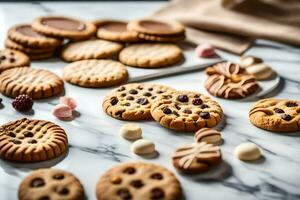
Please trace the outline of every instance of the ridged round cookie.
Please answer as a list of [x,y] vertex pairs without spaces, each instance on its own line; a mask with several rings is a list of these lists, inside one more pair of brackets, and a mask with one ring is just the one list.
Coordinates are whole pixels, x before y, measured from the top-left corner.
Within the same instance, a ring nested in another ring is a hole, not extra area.
[[73,40],[82,40],[87,39],[93,36],[96,31],[96,27],[93,23],[84,21],[79,19],[62,16],[43,16],[45,17],[40,17],[35,19],[32,23],[32,27],[34,30],[43,34],[51,37],[66,38]]
[[19,200],[85,200],[84,194],[84,190],[82,185],[80,182],[72,173],[62,170],[50,168],[46,168],[44,169],[40,169],[32,171],[29,175],[24,178],[19,187],[18,194]]
[[47,48],[51,48],[59,46],[62,42],[62,41],[56,38],[48,37],[39,33],[32,29],[31,25],[29,24],[18,24],[9,29],[8,34],[8,38],[13,41],[19,44],[29,47],[34,48],[32,47]]
[[123,47],[123,45],[118,43],[98,39],[96,40],[90,40],[71,43],[65,46],[62,50],[60,55],[62,59],[68,62],[79,61],[77,60],[95,59],[110,58],[119,53],[119,52]]
[[178,131],[196,131],[204,127],[214,127],[222,120],[223,116],[223,112],[221,106],[217,102],[206,96],[202,94],[196,92],[186,91],[174,91],[169,93],[163,94],[160,99],[156,100],[151,107],[151,114],[154,119],[164,127]]
[[137,19],[139,20],[134,20],[130,22],[127,26],[128,30],[135,31],[139,33],[141,33],[153,35],[176,35],[184,33],[184,26],[179,23],[175,21],[168,20],[148,19]]
[[180,183],[172,172],[161,166],[153,164],[148,163],[136,162],[130,163],[124,163],[116,166],[110,169],[102,175],[96,186],[96,195],[98,200],[163,200],[180,200],[183,198],[182,189]]
[[116,20],[97,20],[93,22],[96,25],[97,29],[97,37],[101,39],[113,41],[118,42],[136,42],[140,40],[137,36],[137,32],[127,30],[127,26],[128,22],[124,21]]
[[12,68],[28,66],[30,65],[30,61],[29,57],[25,54],[19,51],[8,49],[3,49],[1,50],[0,51],[0,73],[5,70],[7,70]]
[[49,160],[57,157],[61,155],[67,151],[68,147],[68,141],[67,136],[64,130],[59,126],[51,122],[42,120],[35,120],[23,118],[15,121],[10,122],[1,126],[0,129],[0,158],[12,161],[19,162],[33,162]]
[[0,74],[0,92],[5,95],[11,97],[15,97],[22,94],[26,94],[30,96],[34,99],[39,99],[51,97],[60,94],[64,89],[63,80],[55,74],[47,70],[24,67],[16,68],[7,70]]
[[300,100],[280,99],[275,99],[271,98],[269,99],[264,99],[257,102],[253,105],[249,113],[249,118],[251,123],[259,128],[264,129],[269,131],[280,132],[293,132],[300,131]]
[[255,93],[259,89],[259,85],[257,83],[255,78],[238,65],[230,62],[224,62],[215,65],[206,69],[206,74],[208,75],[208,79],[205,82],[205,87],[208,92],[214,96],[227,99],[238,99],[247,97]]
[[148,43],[142,43],[140,44],[134,44],[127,47],[122,50],[119,55],[119,60],[126,65],[137,67],[146,68],[155,68],[169,66],[177,63],[182,60],[183,54],[182,56],[182,51],[178,46],[171,44]]
[[201,143],[196,143],[186,144],[179,147],[175,152],[172,157],[174,167],[181,172],[190,174],[195,173],[199,173],[204,172],[217,165],[222,161],[220,148],[217,146],[212,145],[214,144],[208,144],[205,142],[199,142]]
[[23,46],[7,38],[5,41],[5,47],[9,49],[15,50],[23,52],[27,54],[28,53],[47,53],[52,52],[56,49],[52,47],[50,48],[35,48]]
[[97,88],[118,85],[126,81],[128,77],[128,73],[126,67],[122,64],[116,61],[110,60],[99,60],[94,59],[88,60],[77,61],[70,64],[64,67],[63,72],[63,78],[70,83],[84,87],[88,87]]
[[105,112],[112,117],[123,120],[143,120],[152,119],[150,112],[150,108],[152,103],[163,94],[172,90],[174,90],[169,87],[160,85],[141,83],[141,84],[136,83],[132,84],[127,84],[119,87],[115,89],[106,96],[103,102],[102,107]]

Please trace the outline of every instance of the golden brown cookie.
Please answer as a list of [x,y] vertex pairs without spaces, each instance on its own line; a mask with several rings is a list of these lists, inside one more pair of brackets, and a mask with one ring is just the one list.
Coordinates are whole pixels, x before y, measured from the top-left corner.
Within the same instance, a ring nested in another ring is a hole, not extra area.
[[19,162],[34,162],[48,160],[55,158],[61,155],[67,151],[68,147],[68,141],[67,136],[65,132],[62,128],[55,124],[51,122],[42,120],[35,120],[23,118],[15,121],[10,122],[1,126],[0,129],[0,158],[12,161]]
[[39,99],[51,97],[59,94],[63,91],[64,87],[63,81],[56,75],[48,70],[31,68],[25,67],[21,67],[19,68],[15,68],[7,70],[0,74],[0,92],[5,95],[11,97],[15,97],[22,94],[26,94],[35,99]]
[[43,16],[45,17],[40,17],[35,19],[32,23],[32,28],[36,31],[50,37],[67,38],[73,40],[82,40],[87,39],[93,36],[96,31],[96,27],[93,23],[84,21],[79,19],[62,16]]
[[62,59],[68,62],[70,62],[89,59],[95,59],[110,58],[118,54],[119,52],[123,47],[123,45],[118,43],[98,39],[96,40],[90,40],[71,43],[65,46],[62,50],[60,55]]
[[72,174],[68,172],[62,170],[50,168],[46,168],[44,169],[40,169],[32,171],[29,175],[24,178],[19,187],[18,196],[20,200],[85,200],[84,194],[84,190],[82,185],[78,179]]
[[62,41],[56,38],[48,37],[39,33],[32,29],[31,25],[29,24],[18,24],[20,25],[16,25],[9,29],[8,34],[9,39],[23,46],[34,48],[32,47],[45,48],[52,48],[56,47],[60,45]]
[[98,60],[93,59],[87,60],[77,61],[67,65],[63,70],[63,78],[70,83],[84,87],[91,87],[96,88],[113,86],[118,85],[126,81],[128,77],[128,73],[126,67],[122,64],[116,61],[110,60]]
[[49,51],[51,52],[37,53],[27,53],[28,57],[29,55],[30,60],[42,60],[49,59],[53,57],[54,57],[55,52],[53,51]]
[[12,68],[28,66],[30,65],[30,61],[29,57],[25,54],[19,51],[8,49],[3,49],[1,50],[0,51],[0,73],[5,70],[7,70]]
[[114,20],[98,20],[94,21],[95,26],[96,24],[97,30],[97,37],[101,39],[113,41],[118,42],[135,42],[139,41],[139,40],[137,32],[127,30],[127,26],[128,22],[124,21]]
[[300,130],[300,101],[295,100],[283,99],[275,99],[272,98],[268,99],[264,99],[259,101],[254,104],[249,113],[249,118],[251,123],[259,128],[271,131],[278,132],[295,132]]
[[222,109],[218,103],[210,98],[202,94],[196,92],[184,91],[174,91],[162,95],[160,99],[156,100],[151,107],[151,114],[155,121],[159,123],[164,127],[178,131],[196,131],[204,127],[214,127],[221,121],[223,117],[223,113]]
[[215,65],[206,69],[206,74],[208,75],[208,79],[205,82],[205,87],[208,92],[212,95],[218,97],[228,99],[238,99],[247,97],[255,93],[259,88],[259,87],[254,77],[246,72],[245,70],[238,65],[230,62],[224,62]]
[[119,56],[119,60],[126,65],[132,66],[134,67],[149,68],[153,68],[164,67],[176,64],[177,63],[182,60],[183,56],[182,54],[182,50],[177,46],[172,44],[147,43],[143,43],[141,44],[137,44],[131,45],[125,48],[120,52]]
[[220,148],[217,146],[213,146],[212,144],[208,144],[205,142],[202,142],[198,143],[194,143],[183,145],[176,150],[172,157],[174,167],[181,172],[186,173],[199,173],[204,172],[217,165],[222,161]]
[[195,133],[194,138],[195,142],[206,142],[206,143],[218,145],[222,143],[221,133],[218,131],[214,129],[208,128],[201,128]]
[[153,101],[168,91],[171,91],[172,89],[166,86],[151,84],[145,84],[147,83],[141,84],[135,83],[133,84],[127,84],[119,87],[115,89],[106,96],[103,102],[102,107],[105,112],[112,117],[123,120],[143,120],[152,119],[150,112],[150,108]]
[[96,195],[98,200],[165,200],[180,200],[183,198],[182,189],[180,183],[175,176],[175,175],[165,168],[161,166],[148,163],[137,162],[133,163],[124,163],[116,166],[110,169],[102,175],[96,186]]

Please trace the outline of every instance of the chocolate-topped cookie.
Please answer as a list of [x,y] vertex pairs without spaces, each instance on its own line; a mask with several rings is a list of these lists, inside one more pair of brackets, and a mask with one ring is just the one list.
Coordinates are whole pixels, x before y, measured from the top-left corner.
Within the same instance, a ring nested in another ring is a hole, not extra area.
[[8,49],[1,49],[0,52],[0,73],[5,70],[11,69],[12,68],[29,66],[30,65],[30,61],[29,57],[25,54],[19,51]]
[[63,16],[43,16],[45,17],[40,17],[36,19],[32,22],[32,28],[38,32],[48,36],[63,38],[67,38],[73,40],[82,40],[87,39],[93,36],[96,30],[96,28],[94,24],[90,22],[86,22],[82,20]]
[[202,94],[196,92],[184,91],[173,91],[168,93],[161,95],[161,97],[152,104],[151,109],[151,114],[154,119],[163,126],[177,131],[196,131],[204,127],[214,127],[221,121],[223,117],[223,113],[222,109],[218,103],[210,98]]
[[116,166],[110,169],[102,175],[96,186],[96,195],[98,200],[180,200],[183,198],[182,189],[180,183],[175,176],[175,175],[165,168],[161,166],[148,163],[136,162],[131,163],[124,163]]
[[19,200],[83,200],[85,199],[83,186],[77,178],[72,174],[63,170],[56,169],[50,168],[46,168],[44,169],[40,169],[32,171],[29,175],[24,178],[19,187],[18,194]]
[[251,123],[259,128],[271,131],[280,132],[295,132],[300,130],[300,101],[295,100],[283,99],[275,99],[272,98],[268,99],[264,99],[259,101],[254,104],[249,113],[249,118]]
[[93,22],[96,25],[97,29],[97,37],[101,39],[119,42],[135,42],[139,41],[138,35],[137,32],[127,30],[127,26],[128,22],[124,21],[116,20],[97,20]]
[[166,86],[151,84],[141,84],[135,83],[133,84],[127,84],[119,87],[115,89],[110,93],[106,96],[103,102],[102,107],[105,112],[112,117],[123,120],[142,120],[151,119],[150,109],[152,102],[158,98],[163,94],[167,92],[173,90]]
[[206,74],[208,75],[208,79],[205,82],[205,87],[208,92],[214,96],[227,99],[235,99],[244,98],[253,94],[259,89],[259,85],[257,84],[256,79],[237,64],[229,62],[222,62],[224,63],[219,63],[213,66],[206,69]]

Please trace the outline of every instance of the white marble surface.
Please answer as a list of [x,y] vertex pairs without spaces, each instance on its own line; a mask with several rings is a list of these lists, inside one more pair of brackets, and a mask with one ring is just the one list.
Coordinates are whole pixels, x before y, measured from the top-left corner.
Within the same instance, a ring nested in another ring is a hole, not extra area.
[[[231,199],[276,199],[285,200],[300,199],[300,133],[286,135],[267,132],[259,129],[250,124],[247,116],[249,107],[255,101],[233,101],[217,99],[225,111],[226,119],[222,126],[222,135],[225,141],[221,147],[224,161],[220,167],[211,172],[198,176],[186,176],[176,173],[171,163],[170,156],[177,146],[192,141],[192,135],[178,133],[162,128],[153,121],[145,122],[136,122],[142,127],[144,137],[154,141],[160,154],[158,158],[152,159],[144,159],[129,152],[131,143],[119,137],[118,130],[125,123],[111,118],[104,114],[100,105],[105,95],[110,89],[87,89],[65,84],[66,95],[76,98],[79,105],[77,109],[81,116],[70,122],[59,121],[52,116],[50,111],[57,102],[57,98],[41,101],[36,101],[34,105],[34,112],[25,116],[15,111],[11,106],[11,99],[2,96],[4,106],[0,111],[0,124],[23,117],[50,120],[62,126],[68,134],[70,145],[68,154],[62,158],[47,162],[32,164],[16,164],[0,160],[0,199],[8,200],[17,199],[17,192],[18,186],[23,177],[33,169],[47,166],[51,166],[73,172],[83,183],[88,199],[95,199],[95,184],[102,173],[110,167],[121,162],[137,160],[160,164],[175,172],[182,184],[186,200],[195,200],[204,199],[208,200]],[[2,45],[8,27],[16,23],[29,22],[34,18],[41,15],[52,14],[70,15],[89,19],[102,18],[114,18],[131,19],[147,15],[164,3],[152,2],[136,3],[132,2],[74,3],[70,2],[56,3],[0,3],[0,41]],[[245,53],[259,56],[272,65],[283,79],[280,88],[268,95],[283,98],[300,99],[300,48],[293,47],[260,40],[256,45]],[[203,71],[155,80],[151,82],[169,85],[177,89],[194,90],[208,94],[202,84],[204,77]],[[255,142],[262,150],[265,158],[255,163],[244,163],[233,157],[234,146],[246,141]],[[57,59],[52,59],[46,62],[34,62],[33,67],[45,68],[61,75],[61,68],[66,64]],[[237,61],[239,57],[219,51],[223,58]],[[135,69],[130,71],[135,74]],[[198,62],[207,62],[203,60]]]

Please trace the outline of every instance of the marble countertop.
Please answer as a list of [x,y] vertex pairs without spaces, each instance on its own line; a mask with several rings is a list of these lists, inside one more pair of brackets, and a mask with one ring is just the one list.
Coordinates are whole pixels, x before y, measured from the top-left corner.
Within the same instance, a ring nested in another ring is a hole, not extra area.
[[[174,150],[181,144],[192,142],[192,135],[177,133],[163,128],[152,121],[142,122],[136,122],[143,128],[143,137],[155,141],[159,155],[156,159],[146,159],[135,155],[130,152],[131,143],[121,138],[118,134],[118,130],[125,122],[112,119],[102,111],[101,104],[105,94],[111,89],[85,89],[65,83],[66,95],[76,98],[79,106],[77,110],[81,115],[74,120],[67,122],[61,121],[52,116],[51,111],[59,99],[55,98],[35,102],[33,112],[27,115],[16,112],[11,105],[12,99],[2,96],[4,107],[0,109],[0,124],[5,123],[9,121],[23,117],[48,120],[55,122],[64,128],[68,134],[70,146],[67,155],[51,161],[33,164],[17,164],[0,160],[0,198],[6,200],[17,199],[17,191],[20,181],[33,169],[44,167],[55,167],[72,172],[79,178],[85,189],[88,199],[95,199],[95,185],[101,174],[109,168],[117,163],[136,160],[160,164],[175,172],[181,183],[187,200],[195,200],[204,199],[208,200],[231,199],[279,199],[285,200],[300,199],[300,133],[286,135],[273,133],[261,130],[251,125],[248,119],[248,111],[250,106],[255,101],[233,101],[217,99],[223,108],[227,119],[223,124],[222,136],[225,142],[221,147],[224,161],[221,166],[211,172],[196,176],[186,176],[178,174],[173,168],[170,157]],[[165,2],[95,2],[79,3],[68,2],[38,3],[0,3],[0,45],[5,40],[7,29],[12,25],[18,23],[29,22],[37,16],[51,14],[71,15],[88,19],[103,18],[112,18],[131,19],[146,16]],[[300,48],[261,40],[245,53],[258,56],[262,58],[275,69],[282,78],[282,82],[279,88],[267,96],[300,100]],[[154,80],[150,82],[168,85],[178,89],[192,90],[206,93],[202,83],[205,77],[202,71]],[[264,157],[260,161],[253,163],[248,163],[237,160],[233,155],[234,146],[246,141],[250,141],[258,145],[262,150]],[[47,61],[33,62],[32,67],[46,68],[61,75],[61,68],[66,64],[58,59],[52,59]],[[239,57],[225,52],[218,52],[223,58],[238,62]],[[201,60],[198,62],[210,62],[207,60]],[[137,70],[131,69],[132,74]]]

